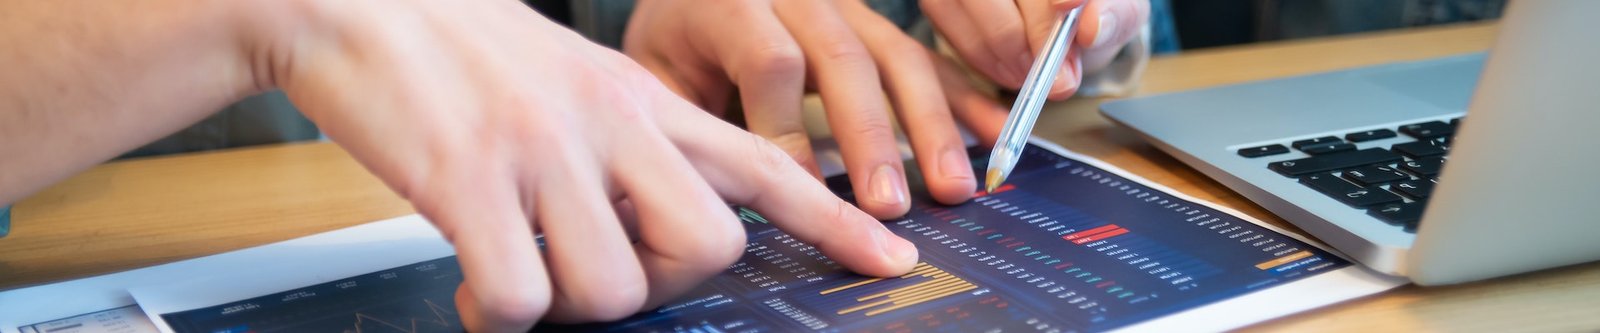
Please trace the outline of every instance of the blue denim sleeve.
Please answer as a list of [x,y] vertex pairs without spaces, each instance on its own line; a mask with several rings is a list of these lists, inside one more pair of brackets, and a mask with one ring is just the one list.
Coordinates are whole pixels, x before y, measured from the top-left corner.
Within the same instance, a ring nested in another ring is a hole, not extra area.
[[5,237],[9,232],[10,220],[10,216],[11,206],[5,206],[0,208],[0,237]]

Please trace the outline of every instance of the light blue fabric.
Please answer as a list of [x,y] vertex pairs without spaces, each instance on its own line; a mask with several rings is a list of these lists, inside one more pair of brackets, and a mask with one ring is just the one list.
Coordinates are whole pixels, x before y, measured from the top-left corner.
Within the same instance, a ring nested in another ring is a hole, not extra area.
[[4,207],[0,207],[0,237],[5,237],[9,233],[10,219],[10,214],[11,208],[9,205]]
[[1150,0],[1150,19],[1152,50],[1152,54],[1166,54],[1175,53],[1180,50],[1179,40],[1177,34],[1176,26],[1169,0]]

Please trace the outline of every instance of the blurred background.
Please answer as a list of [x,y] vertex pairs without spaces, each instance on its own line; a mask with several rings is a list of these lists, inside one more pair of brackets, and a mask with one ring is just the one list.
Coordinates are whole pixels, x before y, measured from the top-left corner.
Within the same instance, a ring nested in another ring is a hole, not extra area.
[[[1494,19],[1501,15],[1507,0],[1150,0],[1152,4],[1152,51],[1157,55],[1209,48],[1273,41],[1367,32]],[[316,139],[323,138],[313,124],[300,115],[282,93],[270,92],[237,103],[193,126],[122,156],[126,158]],[[595,41],[615,47],[619,45],[634,0],[523,0],[545,16],[573,27]],[[913,0],[864,0],[910,33],[926,35],[932,33]]]
[[[1506,0],[1150,0],[1152,4],[1152,24],[1156,53],[1269,41],[1334,35],[1492,19],[1500,17]],[[603,43],[615,46],[626,23],[614,18],[626,18],[625,12],[632,6],[633,0],[532,0],[527,2],[550,18],[576,26]],[[916,0],[865,0],[881,10],[897,7],[915,7]],[[896,13],[885,14],[897,19]]]

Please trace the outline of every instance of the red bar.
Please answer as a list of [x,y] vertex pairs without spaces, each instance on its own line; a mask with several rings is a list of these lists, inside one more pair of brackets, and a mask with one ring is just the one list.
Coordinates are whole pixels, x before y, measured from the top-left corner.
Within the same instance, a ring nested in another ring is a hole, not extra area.
[[1094,235],[1074,241],[1072,241],[1076,244],[1082,244],[1095,241],[1101,240],[1127,233],[1129,230],[1120,228],[1115,230],[1107,232]]
[[1112,230],[1120,227],[1114,224],[1109,224],[1104,226],[1094,228],[1066,235],[1063,239],[1071,241],[1080,238]]
[[1011,184],[1004,184],[997,188],[992,192],[979,191],[975,192],[974,197],[982,197],[991,194],[999,193],[1015,189],[1015,186]]

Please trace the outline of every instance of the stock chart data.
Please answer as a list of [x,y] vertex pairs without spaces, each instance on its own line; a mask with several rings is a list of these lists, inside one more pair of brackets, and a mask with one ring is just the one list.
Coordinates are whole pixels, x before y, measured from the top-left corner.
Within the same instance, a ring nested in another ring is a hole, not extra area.
[[463,280],[455,257],[446,257],[283,292],[201,309],[165,314],[161,316],[176,332],[236,333],[255,332],[332,332],[355,333],[397,332],[423,333],[428,332],[463,332],[454,304],[455,287]]
[[[909,215],[887,223],[895,233],[916,243],[923,257],[914,270],[899,277],[872,278],[851,274],[810,246],[778,231],[756,212],[736,208],[750,238],[743,258],[723,273],[674,303],[616,322],[576,326],[539,326],[534,331],[697,332],[839,331],[844,332],[1075,332],[1113,329],[1348,266],[1348,262],[1305,243],[1216,210],[1171,195],[1038,147],[1029,147],[1007,184],[991,192],[978,192],[970,203],[946,207],[919,196]],[[408,332],[460,331],[449,296],[460,279],[452,257],[417,264],[433,268],[422,272],[413,265],[279,294],[163,316],[180,332],[269,332],[273,331]],[[835,192],[851,200],[847,180],[837,177],[828,181]],[[382,273],[405,273],[384,281]]]

